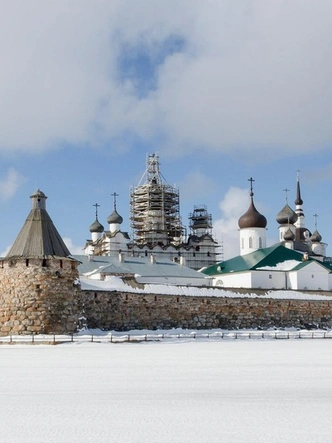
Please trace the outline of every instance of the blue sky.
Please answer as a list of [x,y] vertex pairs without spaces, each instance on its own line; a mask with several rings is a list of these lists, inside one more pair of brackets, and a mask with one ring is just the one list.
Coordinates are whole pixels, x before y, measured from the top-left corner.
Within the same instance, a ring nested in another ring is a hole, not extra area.
[[213,217],[216,237],[223,240],[225,258],[238,254],[237,219],[249,206],[249,177],[254,177],[255,205],[268,219],[268,241],[271,245],[278,237],[275,217],[285,203],[285,187],[291,206],[295,198],[296,170],[300,170],[301,187],[307,228],[314,230],[314,213],[318,214],[318,228],[332,256],[331,203],[332,159],[331,142],[332,4],[329,0],[276,0],[272,2],[249,0],[228,1],[164,0],[117,1],[79,0],[67,1],[15,0],[3,4],[0,20],[0,148],[1,254],[5,252],[15,239],[30,210],[30,196],[37,187],[46,193],[48,212],[73,253],[78,253],[90,236],[89,226],[94,220],[94,202],[100,204],[99,219],[107,227],[106,219],[112,210],[112,192],[118,192],[118,209],[124,219],[123,229],[129,231],[129,193],[131,185],[137,185],[144,171],[147,153],[159,152],[162,173],[169,183],[179,185],[183,223],[196,204],[206,204]]

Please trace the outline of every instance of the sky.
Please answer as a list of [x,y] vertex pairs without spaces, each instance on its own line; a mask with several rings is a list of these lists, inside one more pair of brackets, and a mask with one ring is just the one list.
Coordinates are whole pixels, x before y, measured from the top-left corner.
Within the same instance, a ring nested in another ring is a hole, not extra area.
[[239,254],[238,219],[249,207],[249,178],[254,177],[255,206],[268,219],[267,244],[272,244],[278,241],[278,226],[275,219],[285,202],[287,188],[289,205],[294,206],[297,170],[300,178],[306,226],[313,232],[317,213],[317,228],[328,246],[327,254],[332,256],[331,203],[330,193],[332,177],[332,126],[330,122],[332,103],[331,73],[332,69],[332,4],[330,0],[273,0],[204,0],[115,1],[95,0],[50,1],[36,0],[1,1],[0,34],[0,176],[1,228],[0,251],[3,256],[15,239],[31,208],[30,196],[38,187],[48,196],[47,209],[55,225],[73,254],[81,253],[86,240],[92,238],[88,228],[95,218],[95,203],[99,204],[99,221],[107,228],[107,218],[113,210],[113,192],[119,194],[116,207],[125,220],[121,228],[130,233],[129,188],[137,185],[145,169],[147,155],[157,152],[160,158],[161,171],[168,183],[179,187],[181,216],[184,224],[188,226],[188,215],[195,205],[205,204],[213,217],[215,237],[222,243],[224,259]]
[[274,443],[324,443],[330,441],[331,432],[332,358],[330,340],[313,339],[267,340],[201,339],[139,343],[74,343],[58,345],[2,345],[0,351],[0,375],[1,439],[7,443],[34,443],[38,442],[60,443],[90,441],[105,443],[144,443],[148,442],[173,443],[223,442]]

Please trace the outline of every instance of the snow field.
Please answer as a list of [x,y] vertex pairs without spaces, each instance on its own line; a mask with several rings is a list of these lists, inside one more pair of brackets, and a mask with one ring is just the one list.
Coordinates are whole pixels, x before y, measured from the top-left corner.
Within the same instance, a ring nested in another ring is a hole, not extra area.
[[8,443],[71,442],[168,443],[273,442],[331,442],[332,428],[332,356],[330,340],[240,340],[236,341],[191,341],[108,344],[98,343],[76,343],[53,346],[31,345],[5,345],[0,348],[0,405],[1,423],[0,442]]

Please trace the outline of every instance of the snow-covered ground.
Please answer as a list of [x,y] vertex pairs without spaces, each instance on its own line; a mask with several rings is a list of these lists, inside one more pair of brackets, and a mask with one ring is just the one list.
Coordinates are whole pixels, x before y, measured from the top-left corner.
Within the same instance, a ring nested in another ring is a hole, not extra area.
[[332,341],[328,339],[304,340],[193,340],[112,344],[79,342],[53,346],[33,345],[4,345],[0,347],[0,413],[1,419],[0,442],[8,443],[71,442],[161,443],[282,442],[328,442],[332,440]]

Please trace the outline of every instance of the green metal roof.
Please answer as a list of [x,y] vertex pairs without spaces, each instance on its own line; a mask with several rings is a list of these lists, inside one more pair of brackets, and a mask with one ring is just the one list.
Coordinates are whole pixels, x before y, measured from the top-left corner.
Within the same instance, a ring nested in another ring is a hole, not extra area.
[[233,272],[240,272],[258,269],[264,267],[275,267],[280,263],[290,260],[294,260],[299,262],[299,265],[303,260],[303,254],[293,250],[289,249],[278,243],[270,247],[259,249],[251,253],[241,256],[237,256],[233,258],[216,264],[205,269],[203,272],[208,275],[215,275]]

